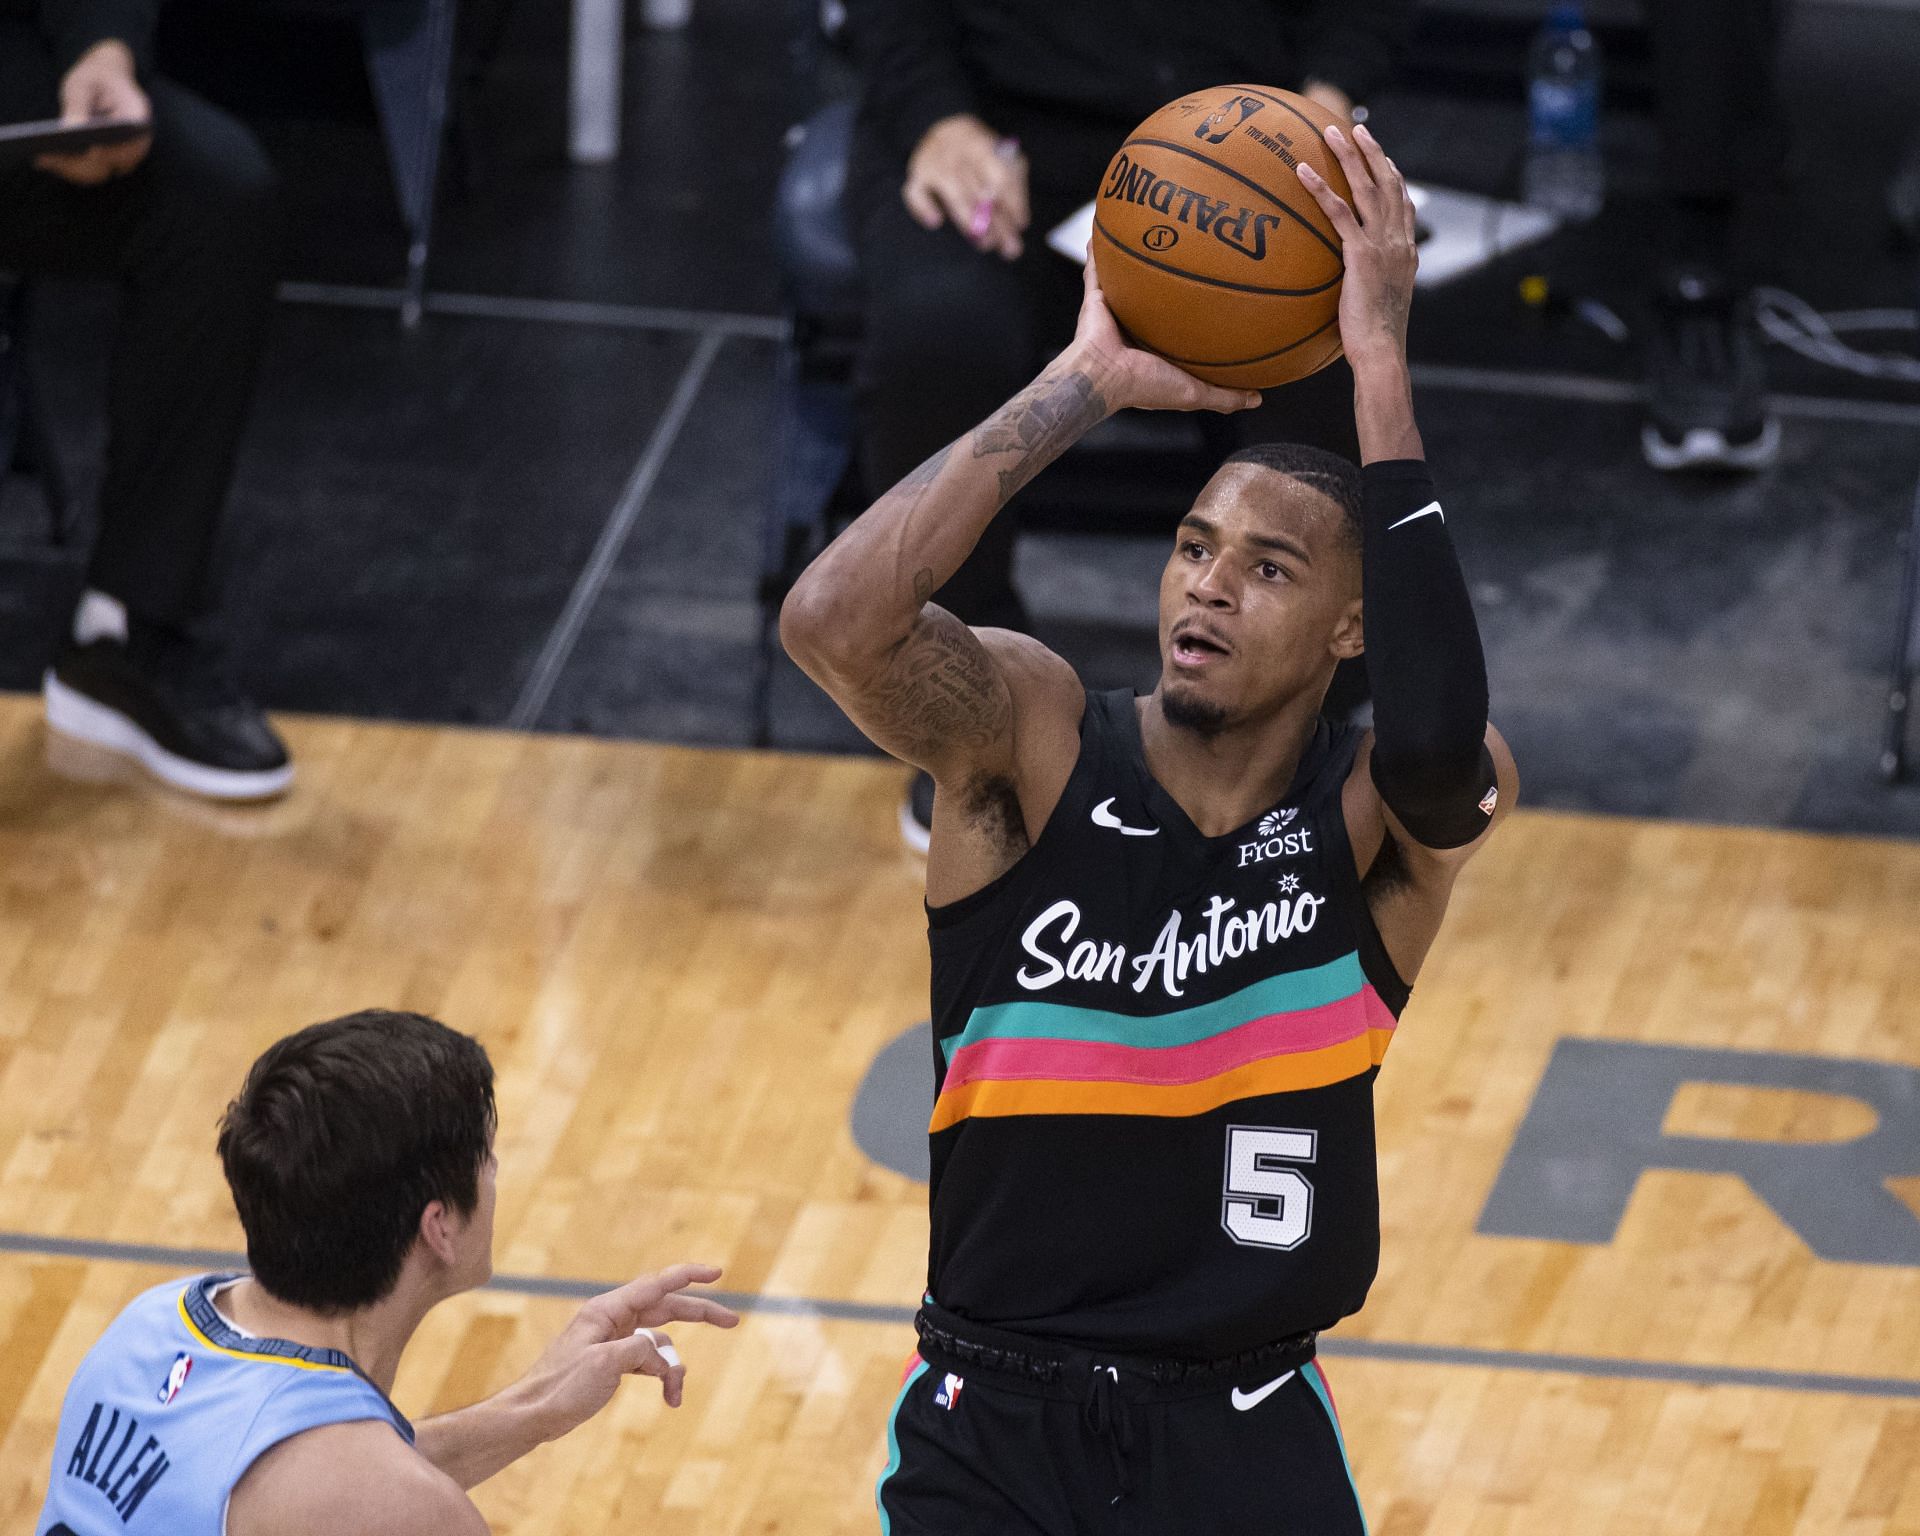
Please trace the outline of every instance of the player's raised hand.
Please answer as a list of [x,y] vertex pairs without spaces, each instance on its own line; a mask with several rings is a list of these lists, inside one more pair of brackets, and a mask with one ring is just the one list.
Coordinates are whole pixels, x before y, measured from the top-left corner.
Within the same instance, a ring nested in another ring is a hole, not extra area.
[[1349,360],[1357,366],[1382,351],[1404,358],[1409,314],[1418,262],[1413,203],[1402,175],[1363,125],[1348,133],[1336,126],[1325,130],[1326,141],[1340,163],[1352,192],[1351,205],[1304,161],[1296,168],[1299,179],[1319,204],[1342,239],[1345,271],[1339,311],[1342,345]]
[[1128,343],[1105,301],[1093,260],[1085,263],[1083,300],[1071,349],[1089,360],[1110,411],[1125,408],[1232,413],[1260,405],[1262,397],[1256,392],[1213,385],[1198,379],[1167,360]]
[[667,1336],[653,1331],[669,1323],[685,1322],[732,1328],[740,1319],[734,1311],[709,1298],[684,1293],[689,1284],[717,1281],[723,1271],[711,1265],[680,1264],[654,1275],[645,1275],[587,1301],[519,1384],[538,1404],[546,1438],[557,1438],[594,1415],[609,1401],[624,1376],[640,1374],[660,1378],[668,1407],[678,1407],[682,1399],[685,1367]]

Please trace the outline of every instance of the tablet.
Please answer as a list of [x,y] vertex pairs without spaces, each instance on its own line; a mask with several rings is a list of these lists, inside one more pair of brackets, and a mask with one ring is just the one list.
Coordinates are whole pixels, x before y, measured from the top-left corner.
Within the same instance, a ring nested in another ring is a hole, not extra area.
[[147,134],[152,130],[150,123],[113,119],[102,119],[79,124],[64,124],[56,120],[48,120],[0,125],[0,168],[10,169],[46,154],[78,154],[97,145],[120,144]]

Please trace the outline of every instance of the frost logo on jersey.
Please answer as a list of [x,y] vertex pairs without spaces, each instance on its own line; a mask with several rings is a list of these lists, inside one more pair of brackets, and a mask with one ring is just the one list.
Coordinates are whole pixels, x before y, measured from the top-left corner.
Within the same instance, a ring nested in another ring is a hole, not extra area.
[[946,1373],[941,1385],[936,1391],[934,1399],[935,1406],[951,1411],[956,1405],[964,1384],[963,1378],[953,1373]]
[[1327,899],[1307,891],[1284,890],[1280,898],[1238,911],[1235,899],[1215,895],[1202,911],[1191,936],[1182,936],[1183,916],[1178,908],[1170,912],[1148,952],[1131,959],[1124,945],[1087,938],[1072,943],[1081,923],[1081,910],[1072,900],[1059,900],[1040,913],[1023,932],[1021,946],[1040,966],[1022,966],[1015,978],[1028,991],[1042,991],[1065,979],[1123,984],[1128,966],[1133,971],[1132,990],[1143,994],[1155,981],[1171,997],[1183,996],[1187,977],[1218,969],[1222,964],[1310,931]]
[[1291,831],[1286,830],[1297,816],[1297,808],[1286,808],[1272,811],[1263,816],[1256,828],[1257,840],[1239,845],[1239,858],[1237,866],[1242,868],[1276,858],[1300,856],[1314,851],[1312,831],[1304,827]]
[[165,1382],[157,1394],[159,1403],[163,1406],[170,1404],[178,1395],[185,1383],[192,1368],[192,1357],[183,1351],[176,1356]]

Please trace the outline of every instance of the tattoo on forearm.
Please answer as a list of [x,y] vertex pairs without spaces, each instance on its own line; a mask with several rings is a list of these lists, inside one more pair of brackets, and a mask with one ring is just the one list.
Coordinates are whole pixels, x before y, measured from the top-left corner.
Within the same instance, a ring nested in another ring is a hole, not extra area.
[[1010,452],[1022,455],[1013,465],[1000,469],[1001,502],[1008,500],[1106,413],[1106,404],[1086,374],[1078,371],[1037,383],[1000,410],[973,434],[973,455],[976,459]]
[[1011,714],[1011,701],[983,646],[970,630],[950,615],[935,609],[894,654],[884,676],[871,689],[862,711],[885,729],[889,744],[908,754],[935,749],[980,749],[1003,735]]

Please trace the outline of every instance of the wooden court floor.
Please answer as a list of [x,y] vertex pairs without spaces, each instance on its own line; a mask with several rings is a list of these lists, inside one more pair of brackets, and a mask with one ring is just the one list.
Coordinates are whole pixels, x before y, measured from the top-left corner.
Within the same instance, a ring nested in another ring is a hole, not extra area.
[[[874,1530],[870,1494],[925,1260],[924,1189],[865,1160],[848,1133],[848,1105],[874,1054],[927,1008],[917,872],[893,831],[899,772],[882,764],[318,721],[291,722],[304,777],[292,799],[265,809],[209,809],[143,789],[54,777],[33,704],[0,699],[0,1531],[25,1531],[40,1498],[67,1374],[107,1320],[132,1294],[240,1242],[212,1153],[213,1123],[251,1058],[281,1032],[373,1003],[426,1010],[482,1037],[501,1072],[497,1270],[512,1283],[446,1305],[417,1338],[395,1395],[416,1417],[463,1403],[509,1380],[571,1309],[527,1282],[612,1280],[683,1257],[716,1261],[754,1310],[735,1335],[679,1339],[693,1373],[678,1413],[635,1382],[603,1418],[482,1487],[479,1503],[500,1532],[832,1533]],[[1645,1174],[1612,1242],[1578,1244],[1477,1234],[1476,1218],[1559,1037],[1815,1053],[1920,1066],[1920,846],[1522,813],[1467,878],[1379,1084],[1386,1259],[1371,1302],[1327,1359],[1375,1536],[1735,1532],[1920,1536],[1920,1268],[1822,1261],[1737,1178],[1696,1172]],[[1674,1097],[1675,1134],[1818,1140],[1859,1134],[1860,1105],[1813,1094],[1706,1086]],[[1740,1371],[1803,1373],[1787,1386],[1728,1379]],[[1637,1379],[1624,1371],[1649,1363],[1694,1379]]]

